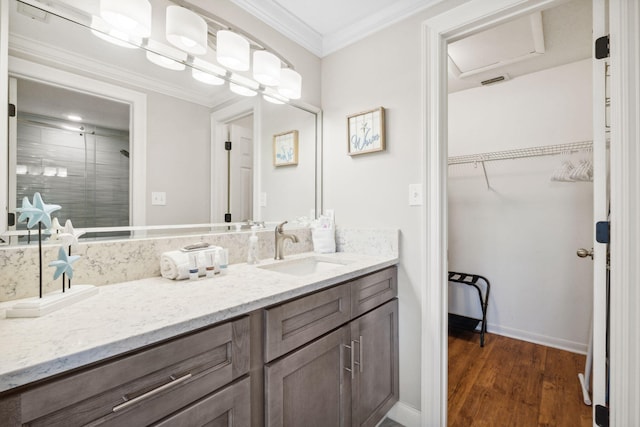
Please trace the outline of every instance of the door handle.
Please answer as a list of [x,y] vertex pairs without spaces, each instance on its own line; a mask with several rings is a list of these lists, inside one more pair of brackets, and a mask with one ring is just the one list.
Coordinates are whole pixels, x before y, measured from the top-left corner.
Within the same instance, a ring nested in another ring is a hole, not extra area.
[[345,370],[351,373],[351,378],[354,379],[355,377],[355,362],[356,364],[354,357],[355,341],[353,339],[350,346],[345,344],[344,343],[344,347],[349,349],[350,351],[350,368],[344,367]]
[[354,362],[354,364],[359,366],[359,372],[363,373],[363,337],[359,335],[359,340],[356,340],[352,342],[358,343],[359,353],[359,360],[358,362]]
[[582,258],[591,257],[592,260],[593,258],[593,248],[590,249],[592,250],[588,250],[584,248],[581,248],[577,250],[577,256]]

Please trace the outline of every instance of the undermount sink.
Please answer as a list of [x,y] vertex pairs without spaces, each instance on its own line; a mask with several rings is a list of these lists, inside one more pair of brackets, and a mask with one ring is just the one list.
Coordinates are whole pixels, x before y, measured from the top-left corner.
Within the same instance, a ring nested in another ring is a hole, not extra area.
[[336,260],[328,258],[314,256],[312,257],[288,260],[283,261],[261,266],[259,268],[296,276],[305,276],[332,270],[348,264],[348,262]]

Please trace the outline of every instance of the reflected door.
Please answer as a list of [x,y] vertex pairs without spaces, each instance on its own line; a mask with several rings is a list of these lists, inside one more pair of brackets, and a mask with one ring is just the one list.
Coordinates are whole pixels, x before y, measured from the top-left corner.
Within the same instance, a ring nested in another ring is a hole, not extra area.
[[229,158],[229,183],[228,204],[232,222],[244,221],[253,219],[253,145],[252,130],[247,127],[235,124],[231,124],[229,130],[232,143],[232,147]]

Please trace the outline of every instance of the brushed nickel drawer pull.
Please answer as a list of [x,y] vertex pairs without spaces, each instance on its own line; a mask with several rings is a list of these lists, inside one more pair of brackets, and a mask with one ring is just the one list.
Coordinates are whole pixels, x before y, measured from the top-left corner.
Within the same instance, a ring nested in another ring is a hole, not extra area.
[[363,370],[363,337],[361,336],[359,336],[359,341],[357,341],[359,345],[359,364],[358,362],[359,368],[359,370],[362,374]]
[[171,381],[147,392],[130,400],[126,399],[126,397],[123,397],[126,401],[123,403],[113,407],[112,410],[114,413],[125,409],[143,400],[151,397],[166,390],[179,384],[187,380],[193,376],[189,373],[185,375],[176,379],[171,376]]
[[345,370],[351,373],[351,378],[354,379],[355,377],[355,370],[354,349],[354,342],[352,339],[351,344],[351,346],[344,344],[344,347],[349,349],[350,351],[350,368],[344,367]]

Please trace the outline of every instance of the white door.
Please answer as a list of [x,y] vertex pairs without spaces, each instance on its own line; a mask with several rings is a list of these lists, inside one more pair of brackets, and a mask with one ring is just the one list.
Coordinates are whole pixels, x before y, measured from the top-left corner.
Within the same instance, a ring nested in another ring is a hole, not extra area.
[[252,130],[246,127],[240,126],[232,123],[229,127],[230,140],[232,143],[232,147],[229,158],[229,177],[230,181],[228,198],[232,222],[239,222],[253,219],[253,149]]
[[[608,244],[597,242],[594,233],[593,250],[594,279],[593,290],[593,363],[592,396],[592,405],[594,409],[594,427],[595,425],[595,409],[597,405],[608,406],[607,397],[607,367],[606,363],[607,351],[607,261]],[[593,58],[593,143],[594,165],[594,223],[608,221],[608,194],[609,196],[607,141],[608,136],[606,119],[607,111],[606,71],[608,59],[597,59]],[[593,29],[594,41],[599,38],[608,34],[606,15],[606,0],[593,0]]]

